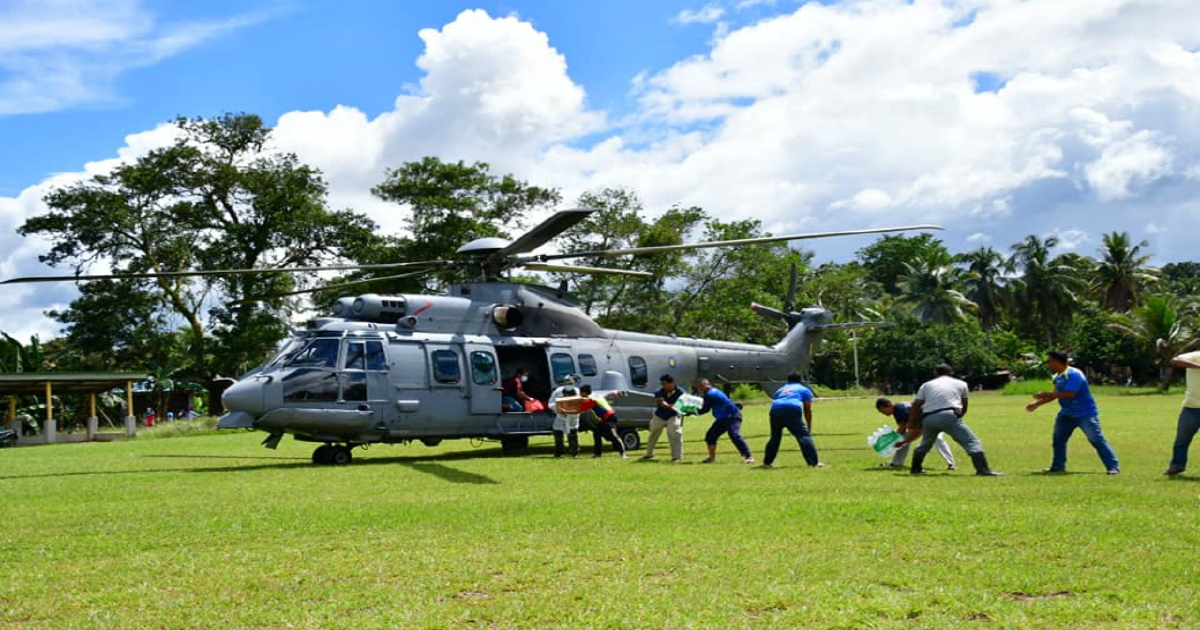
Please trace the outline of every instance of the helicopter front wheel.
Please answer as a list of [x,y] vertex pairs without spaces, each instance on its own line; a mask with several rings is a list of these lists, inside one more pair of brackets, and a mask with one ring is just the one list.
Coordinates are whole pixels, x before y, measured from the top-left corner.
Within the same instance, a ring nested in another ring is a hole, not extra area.
[[326,444],[316,448],[313,453],[312,460],[314,464],[323,465],[347,465],[351,463],[353,458],[351,448],[347,446],[330,444]]

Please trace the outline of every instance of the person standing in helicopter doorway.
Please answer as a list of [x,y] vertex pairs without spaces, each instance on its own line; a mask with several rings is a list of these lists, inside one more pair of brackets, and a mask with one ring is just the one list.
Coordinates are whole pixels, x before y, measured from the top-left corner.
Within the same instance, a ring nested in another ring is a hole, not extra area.
[[590,385],[585,384],[580,387],[580,393],[585,399],[582,404],[580,411],[592,410],[596,418],[592,429],[594,444],[594,458],[602,457],[602,439],[608,439],[620,453],[621,459],[628,459],[623,441],[621,440],[617,430],[618,417],[615,411],[604,396],[594,394]]
[[676,385],[673,375],[665,374],[660,377],[660,389],[655,392],[656,407],[650,420],[646,451],[643,460],[654,459],[654,449],[662,432],[666,429],[673,462],[681,462],[683,457],[682,414],[673,406],[685,392]]
[[712,411],[714,419],[705,436],[705,440],[709,455],[701,463],[712,463],[716,461],[716,449],[718,440],[722,434],[728,433],[731,441],[743,458],[743,463],[750,464],[755,462],[748,446],[741,435],[741,427],[743,419],[740,407],[718,388],[712,386],[708,379],[700,379],[696,384],[697,391],[703,399],[703,406],[696,412],[696,416]]
[[563,379],[562,385],[553,391],[549,398],[549,406],[556,416],[552,427],[555,445],[555,458],[560,458],[565,454],[564,443],[564,433],[568,444],[571,457],[575,458],[579,457],[579,450],[578,431],[580,422],[579,413],[564,413],[559,410],[559,399],[569,397],[575,397],[579,395],[574,376],[568,376]]

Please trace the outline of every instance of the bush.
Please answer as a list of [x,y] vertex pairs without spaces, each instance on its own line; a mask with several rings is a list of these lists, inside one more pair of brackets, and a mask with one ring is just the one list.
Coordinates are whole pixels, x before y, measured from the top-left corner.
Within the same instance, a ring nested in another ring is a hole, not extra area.
[[139,429],[138,434],[139,439],[144,438],[150,439],[169,438],[200,435],[212,435],[218,433],[217,424],[218,418],[214,416],[202,416],[194,419],[165,422],[152,427]]
[[740,402],[762,402],[769,397],[763,390],[756,385],[748,383],[740,383],[733,388],[729,395],[732,400]]

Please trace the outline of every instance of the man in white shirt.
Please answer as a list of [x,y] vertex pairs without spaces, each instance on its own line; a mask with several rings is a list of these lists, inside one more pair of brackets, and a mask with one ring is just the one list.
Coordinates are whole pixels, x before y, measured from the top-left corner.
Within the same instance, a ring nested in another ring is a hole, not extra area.
[[580,396],[573,376],[567,376],[562,382],[562,386],[555,389],[549,397],[548,404],[555,417],[552,427],[555,445],[555,458],[561,458],[564,454],[564,433],[566,436],[571,456],[576,459],[579,455],[579,448],[578,431],[580,423],[580,413],[566,414],[559,412],[557,403],[560,398],[575,396]]
[[913,441],[920,435],[925,435],[913,455],[911,465],[911,474],[921,474],[925,472],[922,466],[924,458],[933,447],[939,434],[944,432],[957,442],[970,455],[979,476],[998,476],[1002,474],[990,469],[980,441],[973,432],[962,420],[968,409],[969,387],[965,382],[952,376],[952,367],[943,363],[935,369],[935,378],[925,383],[919,388],[911,409],[911,418],[905,438],[895,444],[898,449]]
[[1162,474],[1169,476],[1176,476],[1186,470],[1189,447],[1200,426],[1200,350],[1181,354],[1173,358],[1169,364],[1173,367],[1186,368],[1186,389],[1181,411],[1178,418],[1176,437],[1173,448],[1173,454],[1169,466]]

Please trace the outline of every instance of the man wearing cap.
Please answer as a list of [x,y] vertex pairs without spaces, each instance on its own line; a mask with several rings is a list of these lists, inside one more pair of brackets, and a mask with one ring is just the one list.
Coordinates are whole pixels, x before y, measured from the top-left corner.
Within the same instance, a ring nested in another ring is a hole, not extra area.
[[1090,389],[1086,376],[1079,369],[1069,366],[1067,353],[1060,351],[1050,351],[1047,357],[1047,364],[1054,374],[1053,380],[1054,392],[1039,392],[1033,395],[1035,400],[1025,407],[1030,412],[1052,401],[1058,400],[1060,410],[1055,421],[1052,440],[1052,463],[1042,472],[1051,473],[1066,472],[1067,442],[1077,427],[1081,429],[1098,454],[1109,475],[1119,474],[1119,465],[1117,457],[1101,431],[1098,408]]
[[1178,419],[1172,458],[1168,468],[1161,474],[1172,477],[1185,471],[1187,466],[1188,450],[1195,435],[1200,428],[1200,350],[1177,355],[1169,362],[1172,367],[1186,368],[1186,389],[1182,407]]
[[896,443],[896,448],[900,448],[915,440],[917,436],[923,435],[922,441],[913,454],[911,465],[911,474],[921,474],[925,472],[922,466],[924,459],[935,443],[938,435],[944,432],[957,442],[970,455],[978,476],[998,476],[1002,474],[991,470],[980,441],[973,432],[962,420],[968,410],[969,388],[965,382],[952,376],[952,368],[945,363],[935,367],[935,378],[921,385],[912,404],[908,431],[902,440]]
[[682,415],[674,406],[684,392],[676,384],[672,374],[663,374],[660,378],[660,389],[655,392],[656,407],[650,421],[646,452],[642,459],[646,460],[653,459],[655,446],[664,429],[666,430],[673,462],[682,462],[683,452],[682,425]]
[[566,414],[559,411],[557,404],[560,398],[579,396],[575,378],[569,375],[563,379],[562,384],[551,393],[548,403],[555,416],[552,428],[554,436],[555,448],[555,458],[561,458],[564,454],[564,435],[565,433],[571,456],[576,459],[579,455],[578,431],[580,422],[579,413]]

